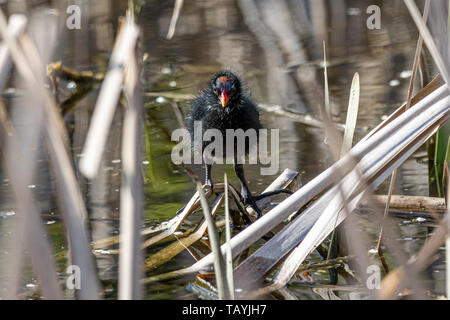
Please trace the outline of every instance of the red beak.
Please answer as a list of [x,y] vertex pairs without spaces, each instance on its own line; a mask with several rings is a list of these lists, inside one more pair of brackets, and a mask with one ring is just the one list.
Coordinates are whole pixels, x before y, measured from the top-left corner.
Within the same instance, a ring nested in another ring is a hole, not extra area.
[[223,91],[222,92],[220,96],[220,101],[222,105],[222,106],[224,109],[227,104],[229,99],[227,94],[225,90]]

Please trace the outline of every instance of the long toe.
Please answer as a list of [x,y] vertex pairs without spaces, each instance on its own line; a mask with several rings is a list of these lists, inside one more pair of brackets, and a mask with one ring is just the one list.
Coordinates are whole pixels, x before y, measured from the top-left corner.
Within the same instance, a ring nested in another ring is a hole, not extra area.
[[283,193],[290,195],[291,195],[295,192],[290,191],[292,190],[279,189],[277,190],[271,191],[256,195],[252,195],[255,200],[256,201],[269,197],[277,195]]
[[260,209],[257,205],[255,200],[253,196],[243,195],[243,201],[244,205],[249,205],[257,214],[257,218],[260,218],[262,215],[262,213]]

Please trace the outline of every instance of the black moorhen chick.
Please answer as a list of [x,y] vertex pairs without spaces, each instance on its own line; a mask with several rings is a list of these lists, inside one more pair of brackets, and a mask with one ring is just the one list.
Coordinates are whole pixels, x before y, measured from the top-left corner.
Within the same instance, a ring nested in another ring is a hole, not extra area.
[[[255,129],[258,135],[261,125],[259,119],[259,114],[255,105],[242,91],[241,87],[241,83],[238,77],[230,71],[220,71],[211,78],[210,86],[201,91],[199,96],[194,100],[192,104],[190,117],[188,119],[188,126],[192,136],[194,129],[194,121],[202,121],[202,135],[205,130],[210,129],[217,129],[222,133],[224,144],[224,158],[226,154],[226,129],[242,129],[245,131],[249,129]],[[242,164],[237,163],[236,152],[236,142],[235,140],[234,164],[234,170],[241,183],[241,200],[246,205],[250,205],[260,218],[261,211],[256,204],[256,200],[274,194],[285,192],[284,190],[280,190],[255,196],[251,194],[246,181]],[[203,154],[204,161],[206,166],[205,180],[205,184],[212,187],[211,174],[211,170],[212,164],[208,164]],[[250,148],[248,139],[246,139],[245,150],[247,154]],[[209,142],[203,142],[202,151]]]

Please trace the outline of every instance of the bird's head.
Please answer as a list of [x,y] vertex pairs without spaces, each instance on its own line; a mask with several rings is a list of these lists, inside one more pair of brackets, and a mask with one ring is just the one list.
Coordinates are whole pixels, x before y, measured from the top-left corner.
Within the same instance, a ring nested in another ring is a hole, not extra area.
[[228,71],[218,72],[212,79],[211,82],[211,87],[219,103],[222,107],[224,109],[233,105],[233,102],[239,101],[241,91],[241,87],[239,79],[236,75]]

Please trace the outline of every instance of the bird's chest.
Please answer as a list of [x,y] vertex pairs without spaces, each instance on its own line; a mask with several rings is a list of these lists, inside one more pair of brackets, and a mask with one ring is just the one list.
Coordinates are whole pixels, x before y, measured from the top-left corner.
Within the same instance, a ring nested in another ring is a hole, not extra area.
[[211,114],[204,119],[204,129],[217,129],[224,133],[228,129],[237,129],[240,127],[238,118],[234,112],[227,112],[220,110]]

